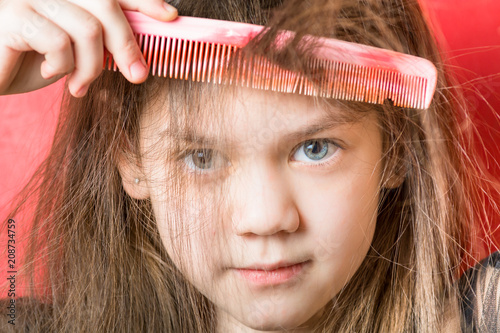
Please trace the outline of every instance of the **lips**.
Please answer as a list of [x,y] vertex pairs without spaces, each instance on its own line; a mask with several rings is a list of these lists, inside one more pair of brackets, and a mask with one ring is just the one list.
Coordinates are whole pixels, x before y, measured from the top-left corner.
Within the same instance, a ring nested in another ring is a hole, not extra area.
[[257,287],[262,287],[287,283],[293,280],[293,278],[300,275],[311,261],[295,262],[297,263],[280,261],[282,262],[278,262],[269,264],[262,264],[264,263],[250,265],[244,268],[240,268],[236,269],[237,274],[246,281]]
[[258,270],[269,271],[292,266],[302,263],[304,261],[289,262],[283,261],[278,262],[266,264],[262,263],[253,264],[243,268],[239,268],[239,269],[244,270]]

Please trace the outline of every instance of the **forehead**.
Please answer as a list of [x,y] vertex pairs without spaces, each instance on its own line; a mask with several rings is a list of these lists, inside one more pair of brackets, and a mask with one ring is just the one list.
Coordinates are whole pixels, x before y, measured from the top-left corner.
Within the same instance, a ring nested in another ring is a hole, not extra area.
[[222,143],[234,146],[261,137],[278,138],[282,141],[292,141],[302,136],[309,136],[329,128],[348,123],[358,122],[365,112],[359,112],[351,105],[333,100],[318,99],[299,95],[280,93],[244,88],[238,88],[223,92],[212,88],[202,92],[196,91],[178,96],[167,95],[165,99],[150,106],[146,122],[152,131],[163,138],[210,144]]

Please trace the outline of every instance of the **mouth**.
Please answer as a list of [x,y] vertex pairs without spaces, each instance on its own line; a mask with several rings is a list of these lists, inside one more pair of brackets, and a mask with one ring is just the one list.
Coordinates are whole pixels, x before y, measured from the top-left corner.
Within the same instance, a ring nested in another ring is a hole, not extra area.
[[235,269],[239,276],[251,284],[258,286],[266,286],[282,284],[288,282],[302,274],[312,261],[308,260],[307,261],[295,263],[283,262],[268,264],[254,264],[244,268],[239,268]]

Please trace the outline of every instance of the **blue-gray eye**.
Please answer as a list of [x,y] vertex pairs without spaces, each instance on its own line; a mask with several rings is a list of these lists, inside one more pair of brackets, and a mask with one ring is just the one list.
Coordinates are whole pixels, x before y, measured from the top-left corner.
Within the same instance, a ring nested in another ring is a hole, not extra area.
[[313,140],[308,140],[302,143],[294,153],[293,156],[293,160],[297,161],[306,162],[326,160],[338,150],[340,147],[330,140],[324,139],[311,139]]
[[197,167],[201,169],[206,169],[211,167],[213,163],[213,151],[204,149],[202,150],[195,150],[193,154],[192,153],[192,158],[193,164]]
[[213,150],[209,149],[194,149],[190,153],[186,155],[184,160],[190,169],[197,170],[208,170],[212,168],[213,162],[213,156],[214,158]]
[[194,149],[184,156],[184,162],[188,167],[190,169],[194,171],[212,171],[223,166],[228,164],[228,163],[223,156],[212,149]]
[[325,141],[327,140],[318,141],[320,140],[309,140],[304,143],[304,147],[303,149],[306,156],[314,160],[320,160],[325,157],[328,151],[328,142]]

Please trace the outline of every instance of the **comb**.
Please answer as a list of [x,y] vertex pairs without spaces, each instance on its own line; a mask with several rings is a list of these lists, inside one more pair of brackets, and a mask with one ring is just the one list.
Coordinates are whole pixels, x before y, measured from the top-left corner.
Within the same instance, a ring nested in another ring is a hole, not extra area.
[[[314,57],[307,60],[307,65],[313,72],[321,73],[311,81],[304,74],[285,69],[259,55],[250,59],[234,58],[240,55],[238,51],[265,29],[265,27],[251,24],[182,16],[171,22],[160,22],[138,12],[124,11],[152,75],[162,77],[220,84],[231,84],[240,86],[286,93],[293,93],[352,101],[383,104],[386,99],[391,100],[395,106],[410,108],[425,109],[429,107],[436,87],[437,71],[434,65],[428,60],[418,57],[379,48],[327,38],[308,36],[315,41]],[[105,69],[117,71],[117,67],[110,53],[106,51],[103,65]],[[293,35],[293,32],[286,31],[278,36],[282,42]],[[229,70],[230,61],[237,62],[237,70]]]

